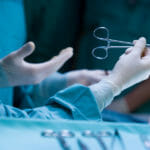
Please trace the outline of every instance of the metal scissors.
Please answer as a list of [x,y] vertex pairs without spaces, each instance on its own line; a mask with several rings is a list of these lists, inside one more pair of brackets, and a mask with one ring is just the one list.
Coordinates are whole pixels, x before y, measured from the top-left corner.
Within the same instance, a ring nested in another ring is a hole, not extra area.
[[71,138],[75,136],[74,133],[68,130],[63,130],[59,132],[58,133],[50,129],[48,130],[47,130],[41,133],[42,136],[45,137],[52,137],[57,139],[59,143],[63,150],[71,150],[71,149],[68,143],[66,142],[65,138]]
[[[105,131],[105,134],[99,133],[98,134],[90,130],[86,130],[81,134],[85,137],[90,137],[95,138],[100,146],[103,150],[108,150],[106,145],[102,138],[101,139],[102,134],[104,137],[106,135],[107,137],[107,133]],[[109,136],[109,133],[108,134]]]
[[[109,49],[118,48],[128,48],[132,46],[133,46],[135,45],[131,42],[122,41],[118,40],[111,39],[109,38],[110,36],[109,29],[105,27],[99,27],[95,29],[93,33],[93,35],[96,39],[107,42],[107,45],[105,46],[99,46],[93,49],[92,52],[93,57],[94,57],[101,60],[106,59],[108,56],[108,51]],[[102,50],[106,53],[105,54],[104,56],[98,56],[96,55],[96,51],[97,51],[99,50],[103,51]],[[101,31],[105,32],[106,37],[101,37],[95,33],[97,33],[98,32],[96,31]],[[111,46],[111,43],[115,43],[126,44],[126,46]],[[150,47],[150,44],[146,44],[146,47]]]
[[114,149],[115,141],[118,140],[119,140],[120,144],[122,150],[126,150],[126,149],[123,139],[120,134],[119,130],[117,129],[114,130],[114,135],[112,137],[111,145],[110,150],[113,150]]

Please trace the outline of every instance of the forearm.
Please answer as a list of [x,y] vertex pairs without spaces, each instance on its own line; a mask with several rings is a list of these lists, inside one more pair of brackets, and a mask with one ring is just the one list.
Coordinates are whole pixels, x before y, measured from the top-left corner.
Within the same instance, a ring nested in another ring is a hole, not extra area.
[[127,103],[129,110],[130,112],[131,110],[131,112],[135,110],[150,99],[150,94],[149,90],[150,86],[150,79],[147,80],[143,82],[131,92],[124,97],[124,99]]

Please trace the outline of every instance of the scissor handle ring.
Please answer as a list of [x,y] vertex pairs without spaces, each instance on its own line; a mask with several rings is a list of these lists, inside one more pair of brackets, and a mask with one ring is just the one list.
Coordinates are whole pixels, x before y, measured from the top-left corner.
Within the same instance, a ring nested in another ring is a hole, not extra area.
[[[97,47],[93,49],[92,52],[92,56],[96,58],[97,59],[102,60],[107,58],[108,56],[108,52],[107,48],[103,47]],[[99,49],[103,50],[102,49],[105,51],[105,56],[104,57],[96,56],[95,51],[97,51]]]
[[[93,32],[93,36],[97,39],[104,41],[108,41],[109,39],[109,32],[108,28],[104,27],[100,27],[96,28]],[[99,30],[105,30],[106,32],[106,38],[102,38],[96,35],[96,32]]]

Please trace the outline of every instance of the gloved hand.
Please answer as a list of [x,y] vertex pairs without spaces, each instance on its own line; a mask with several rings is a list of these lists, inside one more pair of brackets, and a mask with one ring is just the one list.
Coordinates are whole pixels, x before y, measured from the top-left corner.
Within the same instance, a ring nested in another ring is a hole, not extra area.
[[109,76],[108,76],[98,83],[90,86],[91,87],[89,87],[95,97],[96,100],[100,110],[101,111],[107,106],[110,104],[114,97],[114,96],[118,95],[121,91],[131,86],[144,80],[148,78],[150,74],[150,50],[145,48],[146,41],[145,38],[141,38],[136,42],[135,46],[128,49],[127,49],[126,53],[122,55],[112,71]]
[[100,70],[92,70],[94,71],[86,70],[79,70],[75,71],[71,71],[64,74],[62,74],[58,73],[58,72],[51,75],[42,82],[39,84],[34,85],[31,92],[31,96],[34,104],[35,104],[36,107],[41,106],[43,106],[46,102],[49,97],[54,95],[54,94],[60,90],[61,90],[67,87],[77,83],[85,85],[85,86],[93,84],[98,82],[105,76],[109,74],[109,72]]
[[145,38],[140,38],[135,44],[135,46],[131,48],[127,49],[127,53],[123,54],[120,58],[118,62],[116,64],[111,74],[105,79],[109,82],[113,85],[114,85],[114,94],[116,95],[120,93],[123,90],[135,84],[147,79],[149,77],[150,73],[150,50],[145,48],[146,42]]
[[0,87],[16,86],[21,85],[35,84],[39,83],[46,78],[46,77],[55,72],[73,55],[72,48],[68,48],[64,50],[61,51],[59,55],[54,57],[48,61],[43,63],[35,64],[26,62],[24,59],[24,58],[28,56],[34,51],[35,47],[34,43],[32,42],[28,42],[28,43],[18,50],[13,52],[4,58],[0,60]]
[[71,71],[67,73],[66,72],[66,76],[67,86],[73,85],[73,84],[77,83],[87,86],[94,84],[98,82],[103,78],[109,74],[109,72],[101,70],[79,70],[75,71]]

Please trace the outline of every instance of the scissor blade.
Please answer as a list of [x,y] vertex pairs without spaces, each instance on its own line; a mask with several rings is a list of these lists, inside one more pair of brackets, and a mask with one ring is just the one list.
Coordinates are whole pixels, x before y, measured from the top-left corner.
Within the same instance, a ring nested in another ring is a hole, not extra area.
[[99,144],[102,148],[104,150],[108,150],[103,140],[100,136],[95,136],[95,137]]
[[80,150],[89,150],[85,144],[79,139],[77,139],[78,144],[80,148]]
[[65,150],[71,150],[68,144],[63,137],[59,136],[60,137],[57,137],[58,142],[59,142],[62,149]]

